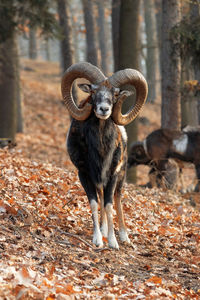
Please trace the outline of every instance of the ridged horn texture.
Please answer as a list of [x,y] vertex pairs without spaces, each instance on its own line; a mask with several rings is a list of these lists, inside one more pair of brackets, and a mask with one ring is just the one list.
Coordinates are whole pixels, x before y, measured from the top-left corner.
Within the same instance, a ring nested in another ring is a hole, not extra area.
[[84,107],[80,109],[76,104],[73,98],[72,93],[72,85],[75,79],[80,78],[84,78],[88,80],[93,84],[96,84],[105,80],[106,78],[104,74],[95,66],[87,62],[80,62],[82,63],[78,63],[74,64],[67,69],[64,74],[62,78],[61,85],[61,91],[63,98],[65,104],[71,116],[76,119],[80,121],[86,120],[89,116],[91,112],[93,106],[87,103]]
[[135,119],[146,100],[147,95],[148,91],[148,86],[146,81],[144,77],[139,71],[132,69],[123,69],[125,70],[118,71],[108,78],[109,82],[115,87],[120,87],[123,85],[131,85],[135,87],[136,91],[136,102],[134,106],[124,115],[121,113],[122,105],[126,97],[122,96],[117,102],[114,106],[112,114],[112,117],[115,123],[119,125],[126,125],[133,121]]

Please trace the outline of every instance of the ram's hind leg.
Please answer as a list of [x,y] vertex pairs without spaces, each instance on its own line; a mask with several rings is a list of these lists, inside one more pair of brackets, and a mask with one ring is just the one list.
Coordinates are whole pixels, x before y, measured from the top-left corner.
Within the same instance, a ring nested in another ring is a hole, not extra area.
[[101,247],[103,246],[102,234],[101,233],[99,224],[98,213],[98,200],[97,196],[96,189],[95,185],[93,184],[91,180],[86,173],[82,172],[79,171],[79,178],[84,189],[87,195],[90,205],[92,214],[93,224],[93,242],[96,246]]
[[121,198],[121,192],[123,184],[124,179],[120,181],[119,181],[116,187],[115,194],[114,193],[115,205],[117,214],[119,229],[119,237],[122,242],[125,242],[130,243],[130,241],[127,232],[124,220],[123,207],[122,209]]

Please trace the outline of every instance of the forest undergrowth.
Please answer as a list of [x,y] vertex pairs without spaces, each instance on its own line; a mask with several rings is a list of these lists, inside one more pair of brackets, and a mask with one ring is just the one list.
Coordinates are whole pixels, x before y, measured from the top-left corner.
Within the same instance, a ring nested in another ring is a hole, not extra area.
[[[58,65],[53,63],[35,62],[22,60],[21,80],[24,106],[24,132],[17,135],[17,146],[11,149],[3,148],[0,152],[0,293],[0,299],[45,299],[49,300],[54,299],[62,300],[67,299],[200,299],[200,193],[183,193],[140,187],[148,181],[148,168],[143,166],[138,167],[138,185],[125,184],[122,196],[126,222],[131,245],[120,243],[120,251],[108,249],[106,237],[103,249],[96,248],[91,242],[92,232],[92,219],[87,199],[78,179],[77,174],[66,153],[66,135],[70,122],[68,114],[61,100],[60,89],[60,75]],[[147,118],[149,123],[139,122],[139,139],[143,138],[153,130],[159,127],[158,118],[160,107],[159,101],[154,104],[146,104],[140,116]],[[192,182],[194,175],[193,166],[186,166],[184,176],[187,186]],[[118,239],[117,223],[115,221],[116,233]]]

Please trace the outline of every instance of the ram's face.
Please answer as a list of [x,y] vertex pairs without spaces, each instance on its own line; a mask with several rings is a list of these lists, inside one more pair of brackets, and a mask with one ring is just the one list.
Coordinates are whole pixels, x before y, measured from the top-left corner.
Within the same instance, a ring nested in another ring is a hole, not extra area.
[[96,117],[102,119],[106,120],[107,119],[111,116],[112,112],[113,104],[117,101],[117,97],[118,97],[120,93],[120,89],[111,87],[103,86],[84,84],[79,84],[79,87],[85,92],[90,93],[92,101],[93,107]]
[[112,113],[113,103],[114,102],[113,95],[112,91],[106,87],[103,87],[99,88],[95,91],[94,92],[92,96],[93,100],[94,107],[94,111],[97,117],[97,118],[104,119],[108,119]]

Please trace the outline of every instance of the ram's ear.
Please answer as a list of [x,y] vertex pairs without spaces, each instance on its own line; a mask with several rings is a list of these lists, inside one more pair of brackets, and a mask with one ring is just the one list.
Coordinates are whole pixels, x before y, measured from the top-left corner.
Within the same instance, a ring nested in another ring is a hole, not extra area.
[[92,89],[92,88],[91,84],[78,84],[78,86],[83,92],[87,93],[91,93]]
[[125,97],[125,98],[130,96],[135,92],[126,90],[121,90],[118,88],[114,88],[114,101],[117,102],[121,97]]
[[124,96],[128,97],[134,94],[134,91],[125,90],[121,90],[119,94],[119,96]]

